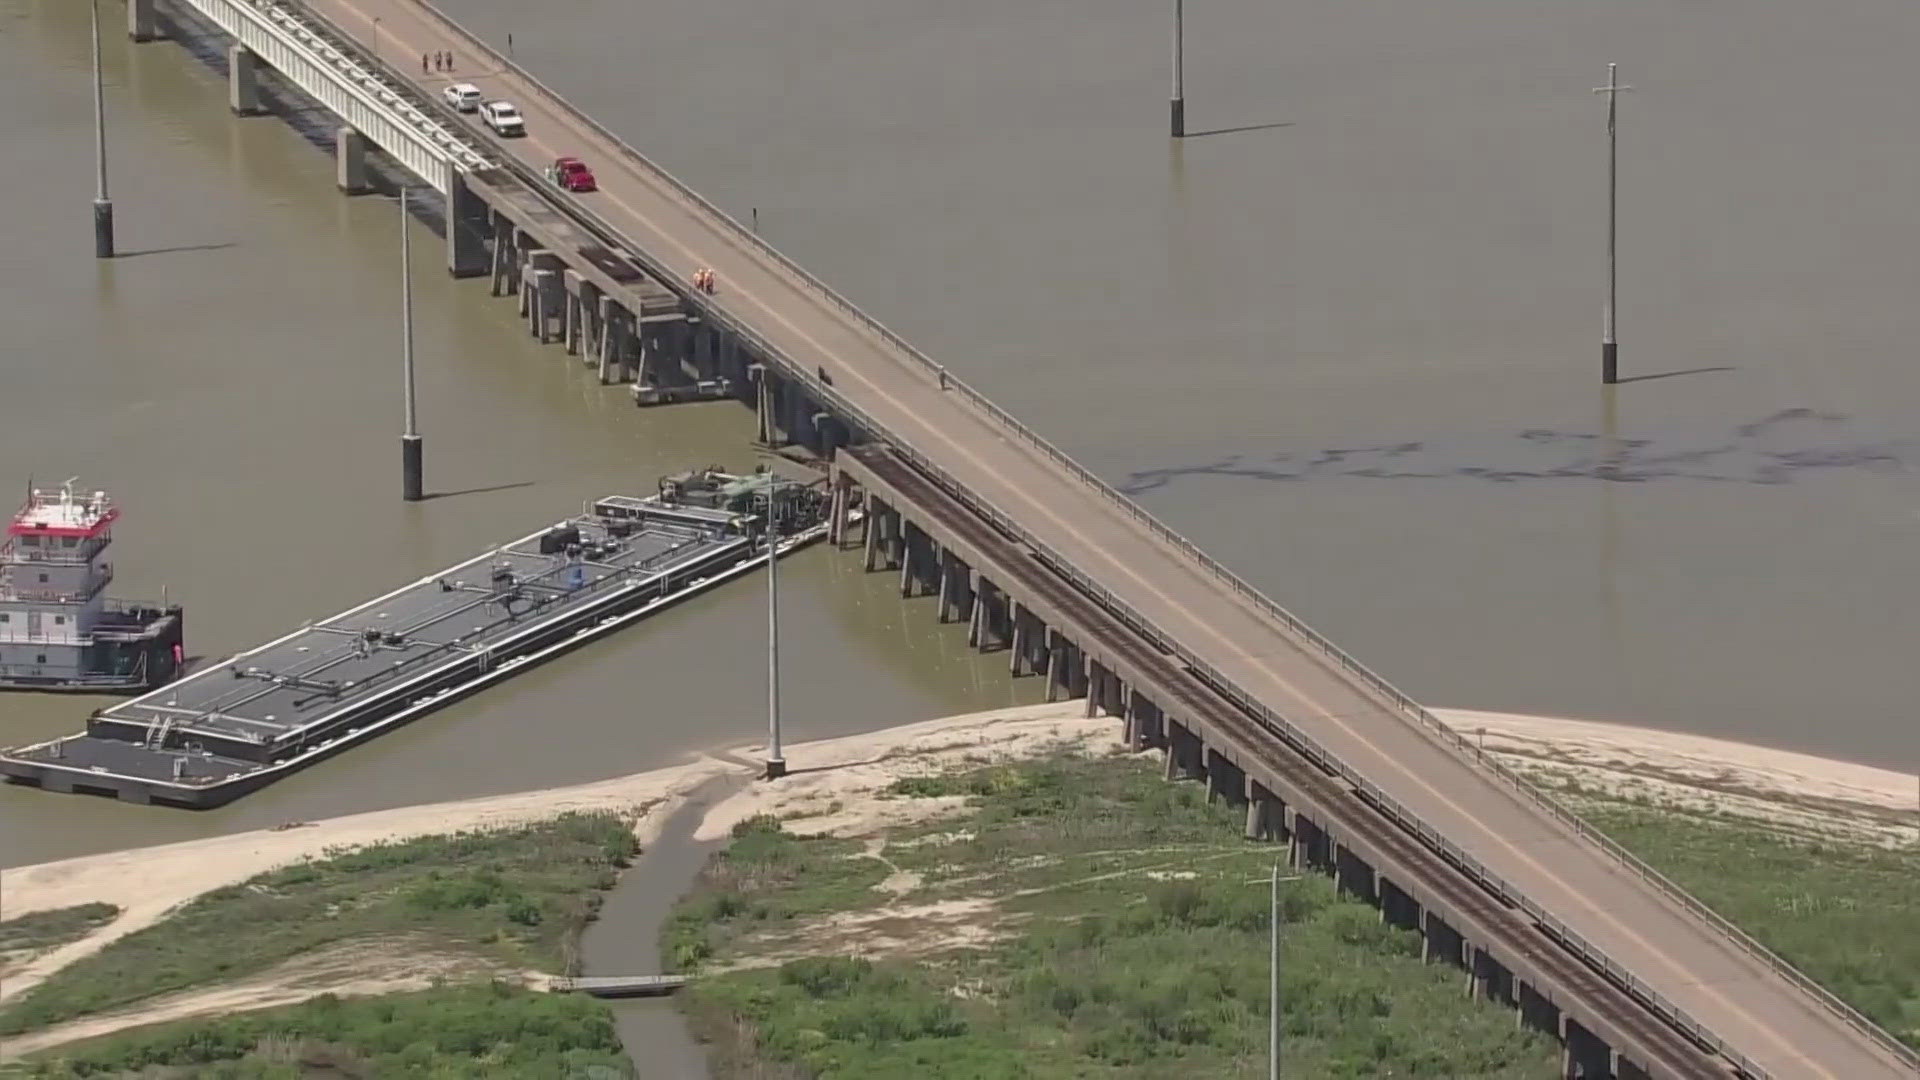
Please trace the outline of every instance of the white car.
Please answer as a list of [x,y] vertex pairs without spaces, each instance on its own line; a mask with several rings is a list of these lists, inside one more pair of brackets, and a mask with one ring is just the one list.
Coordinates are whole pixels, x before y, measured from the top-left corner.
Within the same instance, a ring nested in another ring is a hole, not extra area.
[[450,107],[461,113],[472,113],[478,110],[482,101],[481,91],[475,86],[469,83],[456,83],[446,87],[443,91],[443,98]]
[[525,123],[522,116],[514,105],[505,101],[496,100],[484,103],[479,110],[483,122],[497,134],[503,137],[525,136]]

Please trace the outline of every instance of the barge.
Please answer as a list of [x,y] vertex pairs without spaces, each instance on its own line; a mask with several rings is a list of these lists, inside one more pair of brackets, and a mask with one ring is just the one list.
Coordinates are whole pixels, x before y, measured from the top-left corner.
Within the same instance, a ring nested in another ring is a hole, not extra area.
[[825,496],[816,487],[759,473],[741,478],[710,469],[668,477],[652,497],[610,496],[588,503],[584,512],[216,664],[152,693],[94,711],[82,733],[0,752],[0,771],[10,781],[40,788],[197,809],[219,806],[485,686],[824,537]]
[[178,606],[124,601],[105,595],[115,573],[107,555],[119,511],[102,491],[77,495],[71,479],[56,490],[36,490],[29,483],[27,500],[9,521],[0,550],[0,689],[108,693],[139,693],[172,681],[183,664],[183,610]]

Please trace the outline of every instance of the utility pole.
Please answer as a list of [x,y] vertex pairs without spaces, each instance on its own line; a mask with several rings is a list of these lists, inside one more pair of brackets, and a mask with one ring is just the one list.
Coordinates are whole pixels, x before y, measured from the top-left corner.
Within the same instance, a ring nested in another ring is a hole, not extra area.
[[1617,97],[1620,92],[1633,90],[1632,86],[1620,86],[1617,81],[1617,64],[1609,63],[1609,84],[1604,87],[1594,88],[1593,92],[1606,95],[1607,105],[1607,134],[1608,146],[1607,271],[1606,293],[1603,310],[1603,335],[1602,364],[1603,384],[1612,385],[1618,383],[1616,321],[1617,143],[1616,132]]
[[768,712],[769,740],[765,776],[768,780],[786,776],[787,768],[781,745],[779,700],[777,547],[778,529],[774,488],[769,487],[767,495],[766,535],[768,566]]
[[93,93],[96,151],[96,193],[93,205],[95,252],[97,258],[113,258],[115,253],[113,217],[113,208],[108,192],[104,119],[103,87],[98,0],[91,0],[92,58]]
[[413,320],[410,264],[409,187],[402,186],[399,197],[401,240],[401,264],[404,397],[405,426],[402,438],[403,460],[403,496],[406,501],[420,501],[423,497],[422,466],[422,440],[417,429],[413,335]]
[[1282,1018],[1280,983],[1280,941],[1279,864],[1276,860],[1272,870],[1270,898],[1270,1029],[1269,1080],[1279,1080]]
[[1175,138],[1185,137],[1183,74],[1183,14],[1184,0],[1174,0],[1174,12],[1172,58],[1171,120],[1171,136]]

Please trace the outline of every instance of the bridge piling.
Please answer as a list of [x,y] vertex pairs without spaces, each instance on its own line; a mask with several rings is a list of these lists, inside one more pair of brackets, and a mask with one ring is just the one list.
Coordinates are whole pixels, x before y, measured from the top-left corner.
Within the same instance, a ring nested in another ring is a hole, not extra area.
[[229,72],[229,108],[235,116],[255,116],[264,114],[259,92],[257,63],[259,59],[252,50],[243,45],[237,43],[229,46],[227,53]]
[[582,279],[580,273],[570,267],[562,269],[562,342],[564,352],[570,356],[579,356],[582,334],[581,293]]
[[132,41],[142,43],[154,40],[159,36],[153,0],[127,0],[127,34]]
[[365,194],[372,190],[369,183],[366,163],[367,141],[362,134],[350,126],[343,125],[336,129],[335,138],[336,166],[336,181],[338,189],[344,194],[352,196]]
[[463,169],[448,169],[448,188],[444,201],[444,221],[448,272],[456,278],[477,276],[488,271],[487,239],[494,232],[492,211],[485,201],[474,192]]

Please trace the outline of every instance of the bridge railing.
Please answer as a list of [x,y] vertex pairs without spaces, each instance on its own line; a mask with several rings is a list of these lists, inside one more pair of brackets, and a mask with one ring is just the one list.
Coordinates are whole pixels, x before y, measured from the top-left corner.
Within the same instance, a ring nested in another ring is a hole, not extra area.
[[304,25],[297,9],[268,0],[181,0],[184,4],[259,57],[364,135],[369,137],[443,194],[448,188],[450,168],[483,168],[485,161],[412,102]]
[[[794,281],[879,337],[1051,463],[1071,475],[1235,593],[1457,753],[1474,760],[1529,802],[1604,850],[1622,866],[1725,935],[1731,941],[1897,1057],[1920,1068],[1920,1055],[1630,852],[1540,791],[1537,787],[1484,754],[1430,712],[974,388],[964,382],[591,117],[572,109],[569,113],[696,209],[721,224],[736,245],[782,268]],[[1637,979],[1402,807],[1273,711],[1257,701],[1061,556],[1012,518],[973,494],[971,490],[818,378],[809,367],[689,289],[682,294],[703,309],[703,317],[746,340],[760,355],[785,362],[790,376],[806,384],[811,394],[896,450],[980,516],[1047,559],[1052,567],[1144,636],[1180,658],[1243,709],[1302,752],[1368,792],[1395,819],[1496,894],[1524,909],[1546,930],[1640,999],[1758,1079],[1768,1074]],[[471,50],[562,104],[566,99],[425,0],[413,0],[466,42]],[[676,281],[678,274],[622,240],[618,230],[573,203],[561,209],[585,221],[663,280]]]

